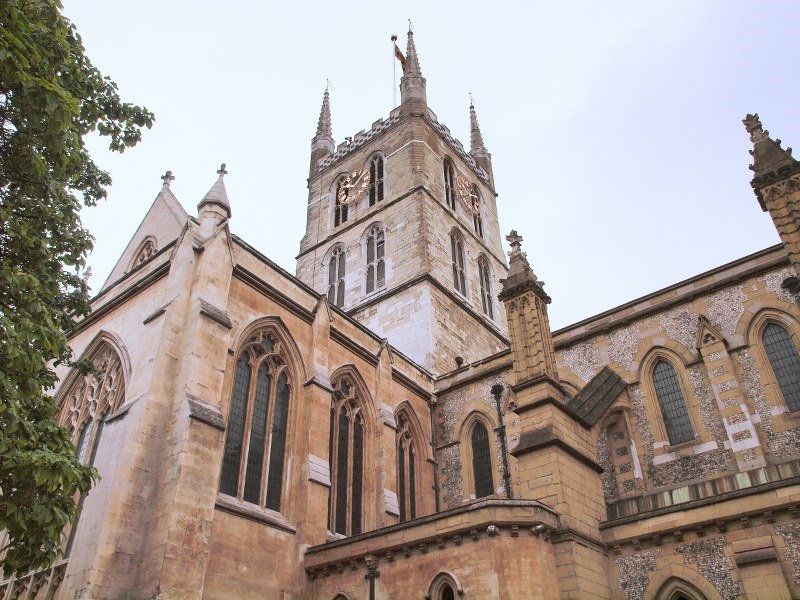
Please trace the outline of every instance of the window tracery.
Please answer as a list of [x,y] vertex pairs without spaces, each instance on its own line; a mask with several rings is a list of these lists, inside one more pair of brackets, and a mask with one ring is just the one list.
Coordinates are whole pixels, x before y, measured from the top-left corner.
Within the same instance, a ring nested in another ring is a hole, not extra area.
[[369,197],[369,206],[373,206],[384,199],[384,158],[380,155],[376,155],[370,162],[370,174]]
[[464,245],[463,238],[459,232],[455,230],[451,233],[451,252],[452,260],[453,282],[454,288],[463,295],[466,295],[466,279],[465,272]]
[[288,419],[292,384],[281,341],[268,330],[260,330],[250,337],[240,352],[236,365],[227,426],[220,483],[220,492],[280,513],[286,454]]
[[368,294],[385,286],[385,237],[383,228],[377,224],[371,228],[368,234],[366,242],[366,293]]
[[329,499],[329,530],[341,535],[356,535],[362,532],[363,492],[363,472],[365,437],[365,422],[360,400],[357,396],[355,383],[349,375],[343,375],[334,385],[331,408],[331,421],[329,445],[332,483]]
[[345,273],[346,253],[342,247],[336,247],[332,253],[328,264],[329,270],[329,277],[328,300],[330,304],[341,308],[344,306],[345,294]]

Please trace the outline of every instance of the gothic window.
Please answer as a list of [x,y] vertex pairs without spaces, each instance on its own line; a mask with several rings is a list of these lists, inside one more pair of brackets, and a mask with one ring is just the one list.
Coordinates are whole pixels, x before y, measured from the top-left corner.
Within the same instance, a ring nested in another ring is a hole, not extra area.
[[439,598],[441,600],[455,600],[455,596],[453,588],[447,583],[445,583],[440,591]]
[[789,411],[800,411],[800,357],[788,331],[783,327],[771,321],[765,327],[762,334],[762,340],[769,362]]
[[370,175],[369,198],[369,206],[372,206],[384,199],[384,161],[383,156],[377,155],[370,161]]
[[220,492],[275,511],[280,511],[286,452],[288,414],[291,391],[291,383],[281,344],[271,333],[262,330],[251,336],[240,353],[236,366],[228,418],[220,482]]
[[344,306],[345,292],[345,265],[346,255],[343,248],[337,247],[332,254],[329,263],[329,277],[328,300],[330,304],[341,308]]
[[424,597],[434,600],[455,600],[463,594],[460,586],[450,574],[446,573],[440,573],[433,581],[429,587],[428,594]]
[[464,242],[461,234],[457,231],[451,232],[451,248],[452,260],[453,282],[454,288],[463,295],[466,295],[466,284],[464,250]]
[[115,349],[110,344],[103,342],[89,359],[96,371],[78,377],[71,383],[63,396],[59,418],[61,424],[72,429],[72,440],[76,448],[76,454],[81,463],[92,465],[102,432],[104,419],[124,403],[124,379],[121,359]]
[[334,217],[334,225],[335,227],[348,221],[348,205],[346,204],[348,191],[345,192],[344,203],[340,199],[340,193],[343,187],[344,177],[338,181],[335,194]]
[[397,418],[397,446],[398,468],[397,472],[398,482],[398,503],[401,522],[416,518],[416,450],[408,419],[401,413]]
[[483,313],[491,319],[494,319],[493,308],[493,300],[491,286],[491,273],[489,267],[488,261],[484,255],[478,258],[478,271]]
[[345,375],[334,386],[332,404],[330,438],[329,445],[332,469],[329,505],[329,528],[336,533],[343,535],[356,535],[362,532],[363,481],[365,430],[364,416],[359,401],[356,396],[355,383]]
[[471,187],[472,209],[474,230],[477,235],[482,238],[483,236],[483,228],[481,212],[482,209],[479,192],[477,186],[473,184]]
[[494,491],[489,439],[488,431],[484,424],[479,421],[473,426],[471,434],[472,463],[475,488],[475,497],[479,498],[492,495]]
[[147,238],[140,246],[131,265],[131,270],[136,268],[146,262],[156,254],[156,246],[154,240],[151,238]]
[[455,172],[452,161],[446,157],[443,164],[445,188],[445,197],[447,206],[454,211],[456,206],[456,195]]
[[671,364],[663,360],[659,360],[653,370],[653,382],[670,444],[673,445],[682,443],[693,439],[694,435],[681,388],[675,369]]
[[366,293],[368,294],[385,286],[385,262],[384,258],[385,250],[385,245],[384,232],[381,227],[376,225],[369,231],[366,243],[366,257],[367,261],[366,270]]

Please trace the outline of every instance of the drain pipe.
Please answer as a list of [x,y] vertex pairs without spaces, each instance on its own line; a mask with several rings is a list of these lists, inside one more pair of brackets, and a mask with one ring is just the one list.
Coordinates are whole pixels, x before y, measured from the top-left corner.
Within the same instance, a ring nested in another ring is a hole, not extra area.
[[506,495],[507,499],[513,499],[513,495],[511,487],[511,477],[508,458],[508,454],[506,440],[506,431],[501,406],[501,397],[504,387],[500,384],[495,384],[491,389],[492,396],[494,396],[499,426],[496,430],[500,439],[503,465],[503,476]]

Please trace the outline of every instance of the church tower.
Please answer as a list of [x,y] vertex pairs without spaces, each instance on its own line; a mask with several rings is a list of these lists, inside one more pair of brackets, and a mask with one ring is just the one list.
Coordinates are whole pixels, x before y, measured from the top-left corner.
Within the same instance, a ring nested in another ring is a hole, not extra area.
[[298,252],[297,277],[317,291],[328,295],[330,305],[348,313],[424,367],[438,374],[508,347],[505,310],[497,298],[501,279],[506,277],[507,263],[502,249],[490,155],[484,144],[473,104],[469,107],[471,147],[468,152],[427,105],[426,86],[412,34],[409,30],[401,83],[401,104],[387,116],[334,147],[329,93],[325,92],[316,135],[312,141],[306,230]]

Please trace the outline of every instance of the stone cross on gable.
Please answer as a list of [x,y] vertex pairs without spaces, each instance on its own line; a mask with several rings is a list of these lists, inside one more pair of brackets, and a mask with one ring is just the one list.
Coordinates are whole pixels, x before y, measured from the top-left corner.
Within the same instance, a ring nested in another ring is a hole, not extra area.
[[169,187],[171,182],[176,178],[172,175],[172,171],[168,170],[161,178],[163,180],[163,184],[165,187]]
[[222,163],[220,169],[215,172],[221,176],[223,176],[228,173],[226,169],[226,164],[224,163]]
[[512,256],[521,254],[521,243],[523,240],[522,236],[519,235],[516,230],[512,230],[508,236],[506,236],[506,240],[510,243],[511,249],[512,249],[510,253]]

